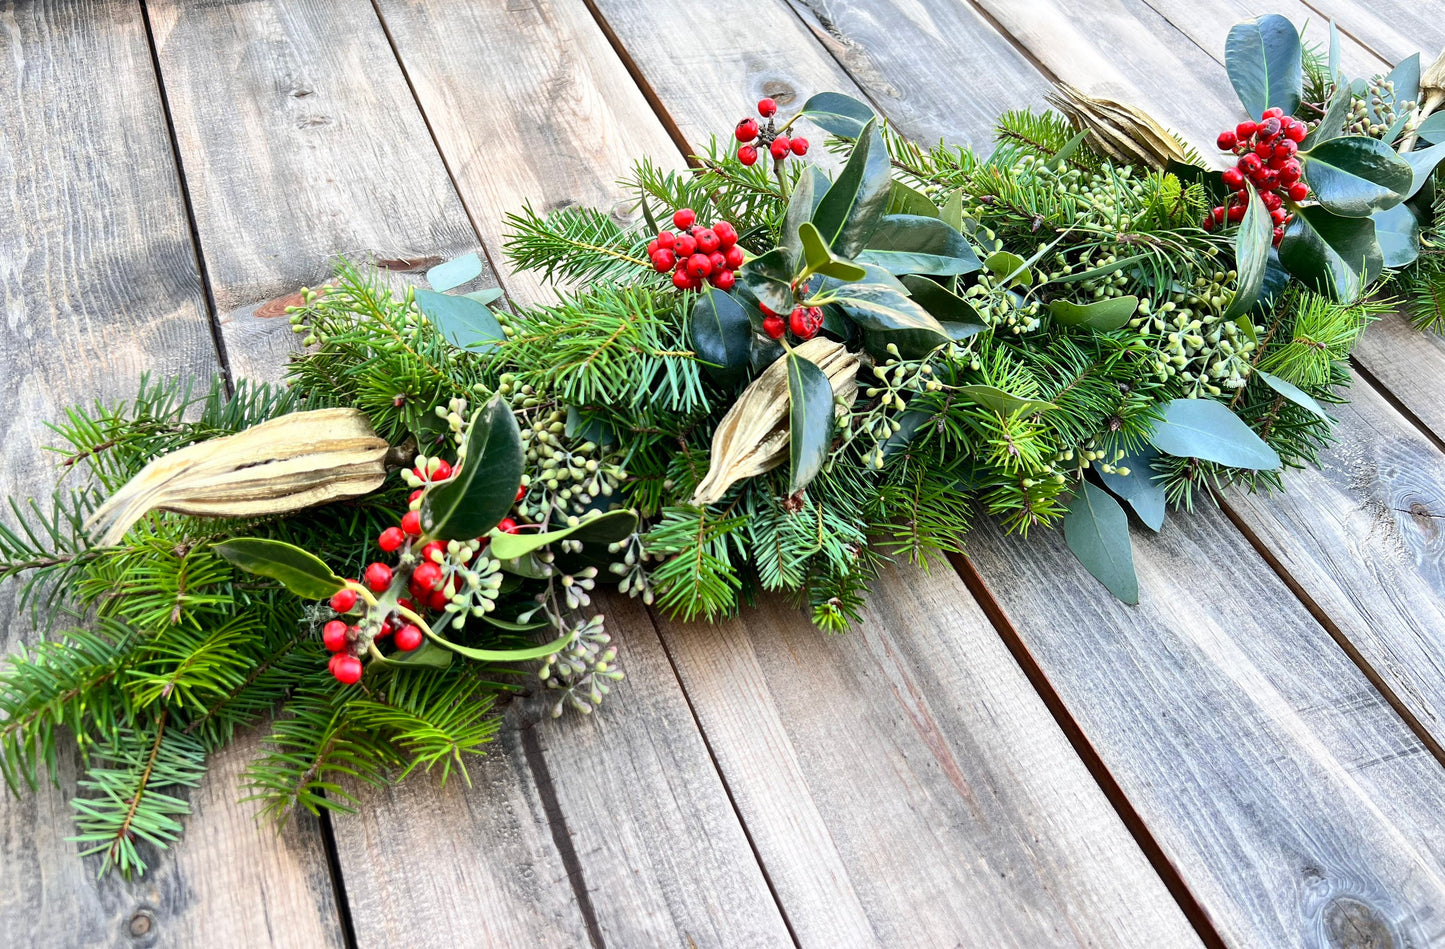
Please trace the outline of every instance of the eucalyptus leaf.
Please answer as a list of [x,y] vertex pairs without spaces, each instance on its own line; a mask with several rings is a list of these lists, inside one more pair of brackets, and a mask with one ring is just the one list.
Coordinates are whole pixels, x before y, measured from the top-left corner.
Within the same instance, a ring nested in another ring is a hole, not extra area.
[[834,254],[850,259],[858,257],[884,216],[891,191],[891,158],[875,119],[870,119],[863,128],[843,170],[829,188],[811,219]]
[[1128,475],[1100,470],[1099,474],[1106,487],[1128,504],[1144,524],[1156,532],[1162,528],[1166,513],[1166,490],[1162,481],[1156,479],[1152,464],[1159,456],[1158,451],[1145,444],[1128,453],[1115,464],[1116,469],[1121,468],[1128,470]]
[[1236,295],[1223,317],[1230,320],[1249,312],[1260,297],[1269,263],[1273,239],[1273,222],[1258,193],[1252,185],[1247,185],[1248,205],[1235,235],[1236,281]]
[[214,545],[213,549],[223,558],[241,570],[278,581],[290,592],[303,600],[320,600],[328,598],[345,587],[345,581],[336,575],[326,563],[314,555],[292,544],[270,539],[241,537],[230,539]]
[[493,287],[461,294],[466,298],[472,300],[482,305],[487,306],[502,298],[504,294],[504,290],[499,287]]
[[983,264],[1003,286],[1032,286],[1034,282],[1034,275],[1026,260],[1015,253],[1000,250],[988,255]]
[[458,257],[432,267],[426,273],[426,278],[434,291],[445,292],[466,283],[482,274],[483,266],[478,254],[472,252]]
[[1273,470],[1281,466],[1280,456],[1222,402],[1203,398],[1199,399],[1175,399],[1165,404],[1162,419],[1155,423],[1149,438],[1151,444],[1161,452],[1178,457],[1191,457],[1227,466],[1259,470]]
[[1368,218],[1351,218],[1336,216],[1321,206],[1304,206],[1297,210],[1292,221],[1287,226],[1279,250],[1280,263],[1296,278],[1307,286],[1341,300],[1353,300],[1383,269],[1383,254],[1376,237],[1374,222]]
[[1070,502],[1063,523],[1066,543],[1082,565],[1116,597],[1127,604],[1137,604],[1139,600],[1137,579],[1133,563],[1127,516],[1116,500],[1103,489],[1085,480]]
[[810,222],[803,222],[799,228],[799,237],[803,250],[803,259],[808,272],[821,274],[845,282],[863,280],[868,273],[858,264],[835,257],[829,249],[814,225]]
[[1290,401],[1312,412],[1321,418],[1329,420],[1329,417],[1318,401],[1292,383],[1266,371],[1257,368],[1252,371],[1272,389]]
[[787,357],[789,395],[790,455],[790,494],[802,491],[820,471],[826,461],[835,425],[835,407],[833,391],[827,376],[816,364],[790,351]]
[[1340,35],[1334,19],[1329,19],[1329,39],[1327,64],[1330,78],[1342,85],[1348,86],[1342,82],[1341,63],[1342,59]]
[[869,106],[854,98],[836,92],[823,92],[810,97],[803,105],[799,114],[805,116],[825,131],[842,138],[855,139],[860,138],[868,122],[875,119],[875,114]]
[[915,189],[895,179],[891,185],[890,198],[886,213],[890,215],[895,214],[904,214],[931,217],[939,217],[939,210],[928,197]]
[[[1398,63],[1386,77],[1386,81],[1392,85],[1394,102],[1418,101],[1421,75],[1420,54],[1416,52]],[[1378,114],[1371,105],[1372,115],[1378,120]]]
[[884,352],[888,343],[895,343],[904,359],[920,358],[950,340],[950,336],[935,318],[916,302],[902,292],[887,286],[869,282],[842,285],[827,294],[852,320],[865,330],[869,351],[877,355]]
[[1414,262],[1419,256],[1421,249],[1421,229],[1420,222],[1412,208],[1404,203],[1372,215],[1377,241],[1381,249],[1384,268],[1400,269]]
[[947,276],[967,274],[980,269],[981,263],[963,234],[937,218],[901,214],[884,216],[869,241],[868,248],[859,255],[860,262],[875,264],[897,275],[914,274]]
[[1420,193],[1430,179],[1432,173],[1445,157],[1445,140],[1441,143],[1427,148],[1401,153],[1401,157],[1408,163],[1412,171],[1412,182],[1405,196],[1407,200]]
[[1292,23],[1283,16],[1268,14],[1234,25],[1226,39],[1225,64],[1229,79],[1250,117],[1257,120],[1268,108],[1277,107],[1290,116],[1299,108],[1302,92],[1302,49],[1298,33]]
[[1320,205],[1334,214],[1349,217],[1363,217],[1400,203],[1411,190],[1414,171],[1408,162],[1382,141],[1363,136],[1348,136],[1329,140],[1299,154],[1305,179]]
[[1437,143],[1445,143],[1445,111],[1437,111],[1426,117],[1416,129],[1417,137],[1428,142]]
[[473,417],[467,428],[464,443],[464,458],[460,460],[460,469],[451,480],[426,490],[420,511],[421,524],[426,535],[443,540],[467,540],[481,537],[498,524],[513,507],[523,471],[523,453],[519,427],[509,406],[497,397]]
[[501,327],[488,307],[465,296],[445,294],[417,288],[414,292],[417,306],[445,338],[458,348],[476,352],[491,351],[499,340],[506,339]]
[[1067,326],[1085,326],[1104,332],[1120,329],[1128,323],[1138,308],[1139,299],[1133,295],[1101,299],[1083,305],[1060,299],[1052,301],[1049,305],[1050,312],[1055,322]]
[[692,345],[697,359],[704,363],[710,373],[725,384],[730,385],[740,380],[747,372],[751,344],[752,330],[748,315],[741,304],[731,295],[705,285],[692,308],[690,328]]
[[977,384],[958,387],[955,391],[960,395],[985,408],[993,411],[1006,418],[1018,414],[1030,415],[1056,408],[1052,403],[1036,400],[1021,398],[996,387],[986,385]]
[[636,513],[630,510],[615,510],[583,519],[577,525],[546,532],[491,533],[489,555],[503,561],[517,560],[556,542],[569,538],[584,543],[615,543],[627,539],[637,530],[638,520]]

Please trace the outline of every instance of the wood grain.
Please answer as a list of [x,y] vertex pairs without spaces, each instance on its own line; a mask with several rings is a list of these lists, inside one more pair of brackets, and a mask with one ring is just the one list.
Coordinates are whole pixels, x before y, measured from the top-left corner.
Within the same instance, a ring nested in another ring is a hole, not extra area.
[[[9,92],[0,102],[0,187],[7,224],[0,232],[0,283],[7,323],[0,340],[0,388],[7,409],[0,418],[0,495],[46,495],[56,477],[38,450],[53,439],[43,426],[72,402],[131,398],[142,373],[205,379],[220,371],[139,4],[108,0],[94,3],[30,3],[0,8],[6,55],[0,56],[0,81]],[[75,792],[76,759],[63,757],[59,787],[0,803],[0,928],[6,944],[41,947],[82,945],[339,946],[342,935],[317,823],[301,819],[281,838],[252,820],[253,806],[237,804],[236,778],[254,749],[254,736],[212,756],[208,783],[190,795],[193,810],[181,842],[165,854],[148,851],[149,873],[139,880],[97,879],[98,859],[77,860],[68,797]],[[15,611],[14,587],[8,584],[0,602],[6,650],[36,635]]]
[[1421,66],[1426,66],[1445,50],[1445,6],[1438,0],[1372,0],[1367,4],[1351,0],[1308,0],[1310,7],[1326,18],[1334,18],[1340,30],[1368,48],[1386,62],[1393,64],[1417,52],[1421,53]]

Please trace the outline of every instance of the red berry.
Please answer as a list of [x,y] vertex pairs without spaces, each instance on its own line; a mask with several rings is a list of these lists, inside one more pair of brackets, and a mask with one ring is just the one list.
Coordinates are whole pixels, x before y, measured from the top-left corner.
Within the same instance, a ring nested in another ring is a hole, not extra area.
[[713,251],[707,255],[711,266],[710,273],[715,273],[727,269],[725,255],[719,251]]
[[667,249],[659,249],[651,254],[651,259],[654,269],[659,273],[665,273],[673,269],[676,262],[676,258],[672,251]]
[[1228,151],[1233,149],[1238,141],[1235,132],[1227,130],[1220,133],[1217,139],[1217,147],[1223,151]]
[[786,330],[786,326],[782,318],[773,313],[765,317],[762,324],[764,332],[771,338],[775,340],[781,339]]
[[413,536],[419,536],[421,533],[421,528],[420,515],[418,511],[408,511],[402,518],[400,524],[401,529],[407,534]]
[[1262,201],[1266,209],[1272,211],[1282,206],[1282,200],[1278,194],[1274,192],[1266,192],[1261,195]]
[[424,591],[431,591],[440,583],[444,575],[441,567],[432,561],[423,561],[413,570],[411,580],[417,587]]
[[1263,169],[1264,165],[1259,156],[1253,153],[1247,153],[1239,160],[1238,167],[1248,176],[1252,176],[1257,174]]
[[689,208],[683,208],[676,211],[673,216],[674,225],[680,230],[685,230],[693,226],[696,220],[696,213]]
[[753,118],[749,117],[740,121],[735,128],[735,138],[741,143],[745,143],[750,142],[757,138],[759,130],[757,122]]
[[744,145],[738,149],[737,155],[739,162],[746,166],[751,166],[756,163],[758,156],[757,149],[751,145]]
[[1294,122],[1285,129],[1285,135],[1288,140],[1297,143],[1301,142],[1308,135],[1308,130],[1304,123],[1300,122]]
[[410,504],[418,502],[424,495],[425,491],[424,489],[419,488],[410,493],[408,500]]
[[399,549],[405,542],[405,534],[399,527],[391,527],[382,531],[378,539],[378,546],[385,552],[391,553]]
[[1224,171],[1222,177],[1224,185],[1232,190],[1236,190],[1242,186],[1244,181],[1244,174],[1238,167],[1228,169]]
[[802,157],[807,153],[809,146],[808,140],[804,138],[795,137],[790,140],[790,149],[794,155]]
[[727,268],[731,270],[735,270],[742,266],[745,257],[743,249],[739,246],[735,244],[724,250],[724,261]]
[[1284,235],[1284,227],[1274,227],[1272,242],[1274,246],[1278,246],[1281,242]]
[[429,471],[423,476],[418,470],[418,474],[425,480],[434,482],[446,480],[451,477],[452,473],[451,465],[443,459],[437,459],[429,463]]
[[789,322],[789,328],[795,337],[805,341],[814,337],[821,324],[822,318],[822,311],[817,307],[807,308],[800,306],[794,309],[790,315]]
[[765,317],[770,316],[781,316],[764,303],[759,302],[759,308]]
[[686,269],[680,267],[673,275],[673,285],[680,290],[690,290],[697,289],[699,285],[698,281],[689,274]]
[[675,243],[674,249],[675,253],[679,259],[685,259],[695,253],[697,249],[697,243],[695,238],[690,234],[683,234],[678,237]]
[[725,250],[735,245],[738,239],[738,235],[733,225],[726,221],[721,221],[714,223],[712,230],[719,240],[721,249]]
[[1298,147],[1293,141],[1286,138],[1275,145],[1273,155],[1277,157],[1291,158],[1297,153]]
[[343,589],[334,594],[330,599],[329,604],[334,611],[338,613],[346,613],[352,610],[356,603],[357,595],[352,589]]
[[398,606],[404,608],[413,612],[417,612],[417,604],[408,598],[400,598],[397,602]]
[[1265,169],[1261,174],[1259,181],[1260,186],[1266,190],[1272,190],[1279,186],[1279,173],[1272,169]]
[[669,231],[664,231],[658,234],[656,241],[659,249],[672,249],[675,242],[675,235]]
[[423,640],[423,635],[420,629],[412,624],[406,624],[395,632],[395,644],[401,651],[411,651],[419,647]]
[[770,154],[774,159],[779,160],[786,158],[790,150],[790,140],[785,136],[779,136],[773,140],[769,148]]
[[1284,223],[1287,213],[1281,206],[1270,211],[1271,219],[1275,225],[1280,225]]
[[762,98],[757,105],[757,110],[762,117],[769,118],[776,114],[777,110],[777,105],[772,98]]
[[435,612],[439,612],[445,609],[446,605],[450,600],[450,595],[443,589],[431,592],[427,597],[427,605],[429,609]]
[[332,652],[340,652],[347,645],[348,625],[340,620],[332,620],[323,627],[322,637],[325,648]]
[[438,562],[444,557],[446,549],[444,544],[440,541],[432,541],[425,545],[421,551],[421,558],[423,561]]
[[1236,205],[1230,207],[1227,213],[1227,217],[1230,222],[1236,223],[1243,219],[1245,211],[1243,206]]
[[711,229],[704,228],[698,230],[695,235],[697,246],[700,251],[705,254],[711,254],[719,249],[721,245],[721,241],[718,235]]
[[395,631],[397,623],[396,615],[394,614],[384,619],[376,635],[376,638],[383,639],[389,636]]
[[657,240],[653,238],[646,246],[646,250],[649,256],[655,255],[660,246]]
[[1250,121],[1246,121],[1238,124],[1235,129],[1236,137],[1241,141],[1248,139],[1254,135],[1258,128],[1257,123]]
[[1253,152],[1262,159],[1267,159],[1273,155],[1273,146],[1267,141],[1261,140],[1256,145]]
[[1272,107],[1265,110],[1262,114],[1262,119],[1279,118],[1283,116],[1283,112],[1282,108],[1276,107]]
[[1297,182],[1302,176],[1303,169],[1301,163],[1296,159],[1289,159],[1280,166],[1279,173],[1279,179],[1281,183],[1287,186]]
[[1212,231],[1215,226],[1215,222],[1212,213],[1210,214],[1206,214],[1201,225],[1202,229],[1206,231]]
[[736,278],[731,270],[726,269],[722,269],[714,272],[709,278],[709,282],[716,288],[725,292],[731,290],[735,283]]
[[1223,223],[1226,214],[1226,210],[1224,206],[1216,206],[1212,212],[1212,218],[1215,225]]
[[339,653],[331,657],[329,664],[329,669],[335,678],[344,684],[353,684],[361,679],[363,672],[363,666],[359,659],[347,653]]
[[384,592],[390,584],[392,577],[392,569],[387,565],[379,562],[375,562],[367,566],[363,575],[364,582],[371,591],[377,593]]
[[527,487],[524,485],[519,485],[513,502],[521,502],[527,493]]
[[517,524],[511,517],[502,519],[497,526],[497,530],[503,533],[512,534],[516,534],[520,532]]
[[1309,191],[1308,187],[1303,181],[1295,181],[1288,186],[1288,195],[1291,200],[1297,202],[1304,201],[1308,197]]
[[694,278],[699,280],[706,277],[711,273],[712,265],[709,257],[701,253],[696,253],[688,258],[687,269],[688,273]]
[[1258,134],[1261,138],[1268,139],[1272,139],[1279,135],[1282,128],[1282,124],[1277,116],[1269,116],[1259,125]]

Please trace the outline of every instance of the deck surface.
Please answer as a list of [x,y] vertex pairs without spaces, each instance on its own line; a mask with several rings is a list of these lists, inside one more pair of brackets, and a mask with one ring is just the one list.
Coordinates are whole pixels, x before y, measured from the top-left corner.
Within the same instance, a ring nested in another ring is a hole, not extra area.
[[[138,880],[103,877],[66,841],[76,762],[62,760],[62,788],[0,803],[0,942],[7,946],[354,947],[569,946],[1412,947],[1445,943],[1445,343],[1390,317],[1366,331],[1336,446],[1274,498],[1235,495],[1155,536],[1135,531],[1141,605],[1114,603],[1049,531],[1024,542],[983,526],[951,570],[887,572],[852,634],[827,638],[778,601],[717,626],[677,624],[618,597],[606,604],[629,676],[599,714],[538,723],[535,707],[516,702],[494,751],[444,788],[422,775],[393,790],[364,789],[358,816],[293,822],[279,837],[239,802],[235,782],[259,734],[216,755],[183,839]],[[1445,45],[1444,0],[761,0],[701,4],[624,0],[38,0],[0,3],[0,302],[0,494],[44,493],[51,478],[34,455],[69,402],[131,396],[141,372],[276,379],[294,337],[268,302],[326,278],[337,256],[372,260],[410,281],[432,263],[476,249],[490,265],[482,280],[525,302],[548,291],[506,268],[500,249],[508,210],[585,203],[627,213],[615,182],[638,155],[672,166],[770,94],[787,114],[822,89],[864,97],[908,135],[986,147],[997,112],[1041,103],[1055,79],[1137,103],[1202,144],[1239,111],[1221,65],[1228,26],[1263,11],[1343,27],[1350,75],[1371,75],[1422,47],[1427,62]],[[21,619],[0,619],[7,649],[34,636]]]

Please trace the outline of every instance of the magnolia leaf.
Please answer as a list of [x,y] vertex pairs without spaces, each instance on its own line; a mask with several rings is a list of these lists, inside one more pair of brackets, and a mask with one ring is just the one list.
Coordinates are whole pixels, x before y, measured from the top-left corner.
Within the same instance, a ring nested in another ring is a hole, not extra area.
[[1257,375],[1272,389],[1290,401],[1308,410],[1326,420],[1330,418],[1317,400],[1293,384],[1281,378],[1263,370],[1257,368],[1252,371]]
[[886,213],[890,215],[897,214],[915,215],[929,217],[939,217],[939,210],[927,196],[898,180],[892,180],[890,198]]
[[1130,605],[1138,603],[1138,585],[1133,563],[1127,516],[1116,500],[1102,489],[1085,480],[1074,496],[1063,519],[1063,526],[1067,545],[1086,569],[1120,600]]
[[739,280],[759,303],[778,313],[789,313],[793,307],[793,291],[790,283],[793,271],[789,253],[783,248],[775,248],[759,256],[747,260],[738,271]]
[[836,92],[823,92],[810,97],[803,105],[799,114],[808,118],[826,131],[841,138],[856,139],[861,137],[868,122],[875,119],[875,114],[869,106],[854,98]]
[[[1400,269],[1415,261],[1421,251],[1421,225],[1414,211],[1409,205],[1401,204],[1372,215],[1377,240],[1381,249],[1384,268]],[[1444,150],[1445,146],[1436,146]]]
[[834,254],[850,259],[858,257],[884,216],[891,190],[891,158],[876,121],[871,119],[863,128],[842,172],[829,188],[813,214],[812,221]]
[[693,306],[690,330],[692,343],[697,359],[705,364],[710,372],[721,381],[730,385],[738,381],[746,374],[750,353],[752,330],[748,315],[740,303],[729,294],[705,285]]
[[309,600],[327,599],[345,587],[345,581],[336,575],[326,563],[314,555],[291,544],[271,539],[242,537],[230,539],[214,545],[213,549],[226,560],[241,570],[273,579],[299,598]]
[[867,272],[857,264],[834,257],[814,225],[806,221],[799,226],[799,237],[803,252],[803,260],[808,270],[840,281],[849,282],[861,280],[867,276]]
[[1248,205],[1235,237],[1237,288],[1235,296],[1224,316],[1226,320],[1249,312],[1260,296],[1268,267],[1273,238],[1273,222],[1258,193],[1252,185],[1247,185]]
[[1000,250],[988,255],[983,264],[998,280],[1003,286],[1031,286],[1034,282],[1034,275],[1025,259],[1014,253]]
[[420,509],[421,525],[428,536],[444,540],[467,540],[480,537],[497,525],[510,511],[515,502],[523,471],[523,452],[518,424],[509,406],[497,397],[474,416],[468,426],[459,470],[451,480],[427,490]]
[[799,235],[801,225],[811,220],[831,184],[825,174],[814,165],[808,164],[800,176],[791,195],[782,230],[782,247],[787,251],[788,272],[797,272],[803,249]]
[[1277,107],[1290,116],[1299,108],[1302,92],[1302,49],[1298,33],[1290,20],[1278,15],[1269,14],[1235,25],[1228,33],[1225,50],[1225,66],[1231,83],[1250,117],[1257,120],[1268,108]]
[[1055,409],[1054,405],[1050,402],[1021,398],[996,387],[977,384],[961,386],[955,390],[958,394],[985,408],[993,411],[1004,417],[1008,417],[1018,414],[1030,414]]
[[920,358],[950,340],[950,336],[933,316],[915,301],[896,289],[876,283],[855,283],[842,285],[829,293],[826,301],[838,304],[850,318],[866,331],[869,351],[877,354],[885,351],[888,343],[896,344],[903,359]]
[[[1400,155],[1409,165],[1412,171],[1412,182],[1405,196],[1407,200],[1414,197],[1423,189],[1438,164],[1445,159],[1445,140],[1440,143],[1427,148],[1404,153]],[[1445,117],[1445,113],[1438,113],[1433,117]]]
[[1366,217],[1375,212],[1399,204],[1411,190],[1414,174],[1410,164],[1383,142],[1363,136],[1347,136],[1329,140],[1299,154],[1305,178],[1320,205],[1334,214],[1349,217]]
[[499,340],[505,339],[505,335],[495,317],[486,306],[465,296],[444,294],[417,288],[414,292],[417,306],[445,338],[458,348],[478,352],[490,351]]
[[1128,475],[1100,470],[1099,474],[1105,485],[1116,495],[1128,503],[1142,522],[1152,530],[1158,532],[1162,527],[1166,513],[1166,490],[1162,481],[1156,479],[1152,464],[1160,454],[1149,445],[1141,445],[1115,463],[1116,469],[1121,468],[1128,470]]
[[466,283],[482,274],[483,266],[478,254],[474,252],[463,255],[430,268],[426,273],[426,277],[434,291],[445,292]]
[[585,543],[615,543],[626,539],[636,531],[638,520],[636,513],[630,510],[617,510],[582,519],[577,525],[543,533],[504,533],[494,531],[491,535],[489,555],[502,561],[515,560],[558,541],[570,538]]
[[1286,229],[1279,250],[1280,262],[1296,279],[1318,291],[1329,294],[1340,300],[1353,300],[1383,269],[1383,253],[1376,238],[1374,222],[1367,218],[1340,217],[1319,206],[1305,206],[1298,209]]
[[987,324],[980,318],[975,308],[968,301],[952,292],[936,281],[924,276],[905,275],[901,280],[912,299],[937,320],[952,339],[960,340],[976,334],[987,328]]
[[1344,128],[1351,109],[1353,99],[1349,84],[1342,83],[1335,91],[1321,120],[1299,145],[1300,152],[1307,151],[1325,142],[1344,135]]
[[790,493],[796,494],[804,489],[818,473],[826,462],[835,424],[833,390],[827,375],[816,364],[794,353],[788,353],[787,360],[789,398],[790,468]]
[[860,261],[875,264],[895,274],[956,275],[971,273],[981,267],[980,261],[962,233],[937,218],[903,214],[885,215],[868,243],[868,248],[859,255]]
[[1165,404],[1162,419],[1156,422],[1149,438],[1151,444],[1161,452],[1179,457],[1191,457],[1227,466],[1259,470],[1272,470],[1281,466],[1280,456],[1223,403],[1210,399],[1175,399]]
[[1049,306],[1050,312],[1056,323],[1068,326],[1086,326],[1101,331],[1117,330],[1127,324],[1138,308],[1138,298],[1134,296],[1123,296],[1098,300],[1085,304],[1079,304],[1060,299],[1052,301]]
[[444,668],[450,665],[453,658],[453,652],[429,640],[424,640],[417,648],[410,651],[395,650],[388,656],[373,656],[371,661],[387,667],[414,668]]

